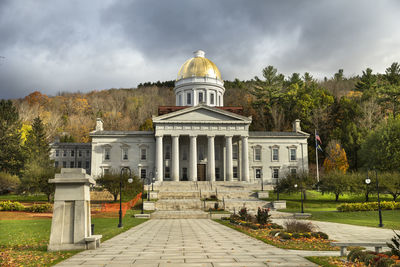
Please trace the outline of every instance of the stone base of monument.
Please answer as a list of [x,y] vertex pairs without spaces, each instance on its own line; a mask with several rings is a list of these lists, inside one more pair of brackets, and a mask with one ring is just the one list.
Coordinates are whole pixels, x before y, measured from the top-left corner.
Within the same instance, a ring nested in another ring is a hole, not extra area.
[[54,179],[50,179],[49,183],[55,183],[55,191],[53,213],[51,229],[50,240],[48,247],[49,251],[69,250],[94,249],[100,246],[101,235],[92,235],[91,230],[90,197],[90,185],[94,185],[95,181],[88,175],[84,169],[72,169],[62,168],[60,174],[56,174]]
[[269,196],[269,192],[267,191],[258,191],[257,194],[258,199],[268,198]]

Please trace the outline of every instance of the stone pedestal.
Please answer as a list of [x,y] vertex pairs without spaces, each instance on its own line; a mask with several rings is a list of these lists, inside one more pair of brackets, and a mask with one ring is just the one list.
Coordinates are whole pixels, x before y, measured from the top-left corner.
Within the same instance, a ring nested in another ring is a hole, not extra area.
[[144,201],[143,204],[143,210],[150,211],[156,210],[155,209],[155,202],[149,201]]
[[280,201],[273,201],[273,205],[274,209],[286,209],[286,201],[284,200]]
[[258,199],[267,198],[269,197],[269,192],[267,191],[258,191],[257,194]]
[[54,183],[56,187],[55,191],[53,213],[51,229],[50,242],[48,246],[48,251],[87,249],[93,249],[99,246],[101,235],[91,235],[90,196],[90,185],[96,182],[88,175],[84,169],[68,169],[62,168],[60,174],[55,174],[55,179],[50,179],[48,183]]

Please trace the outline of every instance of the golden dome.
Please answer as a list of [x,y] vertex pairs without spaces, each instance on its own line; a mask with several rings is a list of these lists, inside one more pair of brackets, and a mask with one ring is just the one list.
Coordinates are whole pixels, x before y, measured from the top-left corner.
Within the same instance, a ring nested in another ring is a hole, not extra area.
[[186,61],[181,67],[178,73],[177,80],[193,77],[206,77],[217,78],[222,80],[220,72],[215,64],[210,60],[204,57],[205,53],[200,50],[194,52],[194,57]]

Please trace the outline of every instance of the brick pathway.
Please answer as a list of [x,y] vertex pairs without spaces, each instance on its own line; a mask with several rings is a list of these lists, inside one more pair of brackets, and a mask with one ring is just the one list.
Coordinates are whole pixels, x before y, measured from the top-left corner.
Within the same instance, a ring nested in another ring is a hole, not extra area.
[[103,243],[99,249],[84,251],[62,262],[56,266],[132,266],[155,267],[172,266],[177,267],[181,266],[192,267],[220,267],[225,266],[229,267],[244,266],[285,266],[289,267],[300,266],[317,266],[298,255],[336,255],[331,252],[310,252],[279,249],[234,230],[207,219],[176,219],[162,220],[152,219],[117,236]]

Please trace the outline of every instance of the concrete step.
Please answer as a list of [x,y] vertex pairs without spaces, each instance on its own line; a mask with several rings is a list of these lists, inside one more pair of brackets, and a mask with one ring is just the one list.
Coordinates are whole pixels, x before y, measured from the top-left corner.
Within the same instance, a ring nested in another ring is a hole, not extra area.
[[258,211],[258,207],[263,208],[272,208],[272,203],[268,201],[264,201],[256,199],[226,199],[225,202],[225,210],[238,212],[241,208],[246,207],[249,211],[254,212]]
[[151,214],[151,219],[208,219],[210,215],[208,213],[201,211],[196,211],[198,210],[192,211],[187,211],[167,210],[160,210]]
[[202,210],[203,208],[203,204],[201,200],[199,199],[159,199],[155,204],[155,209],[158,210]]
[[200,198],[200,192],[198,191],[160,191],[158,194],[158,199],[189,199]]

